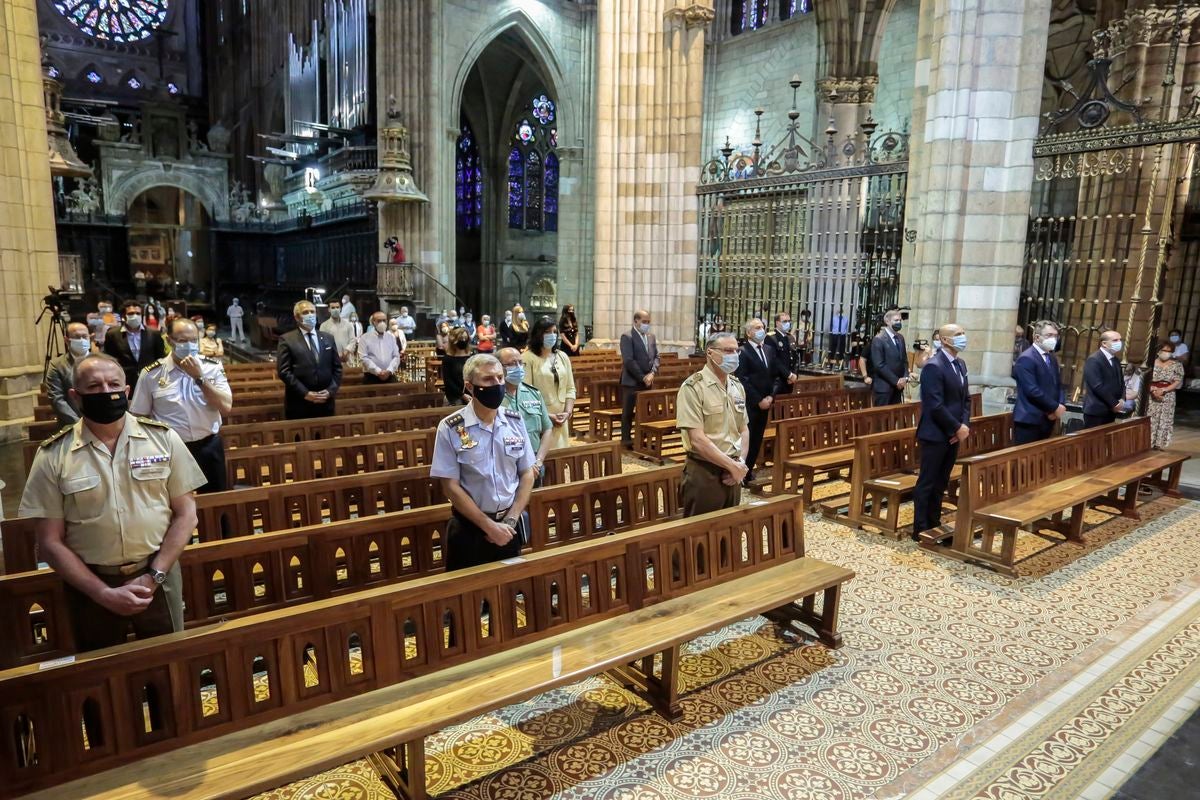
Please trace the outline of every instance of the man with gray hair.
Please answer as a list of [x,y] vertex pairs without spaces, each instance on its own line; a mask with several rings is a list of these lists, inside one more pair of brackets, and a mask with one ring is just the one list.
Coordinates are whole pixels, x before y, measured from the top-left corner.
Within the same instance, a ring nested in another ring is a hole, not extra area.
[[535,478],[534,453],[520,411],[502,407],[505,396],[505,373],[501,362],[491,354],[477,354],[468,359],[463,368],[465,391],[471,401],[465,408],[441,421],[436,432],[430,476],[441,479],[444,492],[452,506],[452,517],[447,527],[445,569],[449,571],[514,557],[528,541],[529,522],[524,514]]
[[[335,401],[342,377],[342,360],[335,341],[330,334],[318,331],[316,309],[313,303],[306,300],[295,303],[293,314],[298,327],[280,338],[276,355],[277,375],[285,387],[284,414],[286,419],[302,419],[335,415]],[[346,306],[343,300],[343,314]]]

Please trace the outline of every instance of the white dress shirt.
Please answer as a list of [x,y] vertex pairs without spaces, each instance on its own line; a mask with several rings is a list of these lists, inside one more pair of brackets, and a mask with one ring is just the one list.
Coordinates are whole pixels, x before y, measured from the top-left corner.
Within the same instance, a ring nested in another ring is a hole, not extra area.
[[389,330],[382,334],[372,330],[361,336],[358,341],[359,354],[363,362],[363,369],[374,376],[385,370],[394,373],[398,368],[400,360],[398,343],[396,338]]
[[[143,372],[134,391],[129,411],[135,415],[148,417],[169,425],[186,442],[198,441],[220,431],[221,414],[205,397],[201,383],[179,367],[172,356],[168,355],[156,365]],[[201,380],[211,383],[219,391],[229,395],[231,391],[222,364],[213,360],[201,358]]]

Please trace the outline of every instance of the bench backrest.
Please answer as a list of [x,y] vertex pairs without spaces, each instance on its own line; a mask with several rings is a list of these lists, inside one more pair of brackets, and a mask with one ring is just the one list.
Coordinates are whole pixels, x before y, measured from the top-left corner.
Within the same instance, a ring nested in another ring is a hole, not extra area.
[[431,461],[436,428],[425,428],[416,430],[235,449],[226,453],[228,483],[232,486],[259,486],[422,465],[428,465]]
[[134,762],[147,755],[184,746],[492,654],[789,562],[800,554],[802,516],[797,498],[781,498],[758,505],[740,507],[532,554],[518,564],[498,564],[379,587],[87,654],[51,670],[28,664],[0,674],[0,724],[6,733],[0,755],[0,785],[17,794]]
[[356,436],[436,427],[440,421],[462,408],[441,406],[433,408],[410,409],[362,414],[348,414],[322,418],[239,424],[222,426],[221,433],[226,448],[259,446],[311,440]]
[[791,456],[849,445],[857,436],[915,426],[920,410],[920,403],[906,403],[897,405],[863,409],[838,413],[841,409],[826,411],[815,410],[811,416],[782,420],[776,423],[776,458],[779,463]]
[[776,395],[769,412],[768,418],[770,422],[821,414],[853,411],[871,407],[871,392],[859,388],[812,389],[806,386],[801,390],[797,390],[790,394]]
[[[915,426],[854,437],[855,454],[852,475],[854,484],[891,474],[918,471],[920,463],[920,442],[917,438]],[[996,451],[1010,446],[1012,441],[1012,412],[1003,413],[972,418],[970,426],[971,434],[965,443],[959,445],[958,458]]]
[[[371,413],[409,409],[442,407],[446,399],[441,392],[418,392],[412,393],[366,397],[338,397],[336,401],[336,411],[341,415]],[[281,395],[277,400],[250,405],[241,405],[235,404],[231,412],[225,419],[226,424],[242,424],[256,422],[270,422],[284,419],[284,410]]]
[[635,412],[635,420],[638,425],[650,422],[675,419],[676,408],[677,388],[664,388],[662,389],[650,389],[639,392],[636,397]]
[[[425,393],[427,388],[424,383],[396,382],[367,384],[361,383],[344,383],[340,386],[337,396],[338,400]],[[233,390],[233,398],[235,409],[238,404],[251,405],[274,401],[281,401],[284,395],[284,388],[280,382],[271,387],[251,389],[245,391]]]
[[1039,442],[1011,447],[986,454],[963,459],[959,493],[960,501],[956,518],[956,531],[970,531],[972,511],[1054,482],[1102,468],[1105,464],[1150,449],[1150,421],[1148,417],[1140,417],[1052,438]]

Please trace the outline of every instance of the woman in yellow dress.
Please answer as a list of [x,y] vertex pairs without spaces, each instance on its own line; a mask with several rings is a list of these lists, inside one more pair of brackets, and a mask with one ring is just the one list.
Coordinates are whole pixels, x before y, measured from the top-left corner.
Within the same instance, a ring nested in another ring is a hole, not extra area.
[[551,449],[570,446],[570,420],[576,396],[576,388],[570,359],[558,349],[558,330],[555,321],[547,316],[536,321],[529,333],[529,347],[522,355],[527,383],[540,391],[553,426],[548,434]]

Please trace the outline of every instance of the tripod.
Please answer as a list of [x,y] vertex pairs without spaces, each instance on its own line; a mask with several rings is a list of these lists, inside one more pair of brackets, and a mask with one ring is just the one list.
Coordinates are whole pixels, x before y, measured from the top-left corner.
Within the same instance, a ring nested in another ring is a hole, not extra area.
[[42,324],[43,320],[49,315],[49,324],[47,331],[43,369],[43,383],[45,381],[52,359],[63,354],[63,344],[67,336],[67,321],[63,316],[63,310],[61,306],[56,306],[46,303],[35,321],[35,326]]

